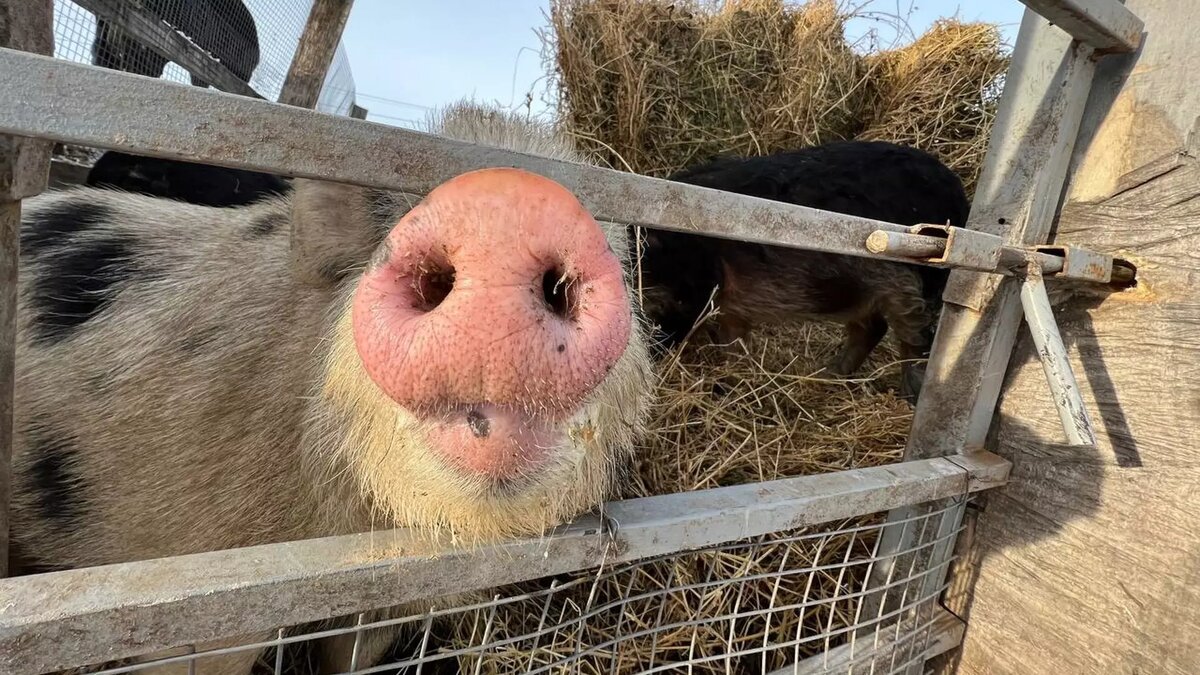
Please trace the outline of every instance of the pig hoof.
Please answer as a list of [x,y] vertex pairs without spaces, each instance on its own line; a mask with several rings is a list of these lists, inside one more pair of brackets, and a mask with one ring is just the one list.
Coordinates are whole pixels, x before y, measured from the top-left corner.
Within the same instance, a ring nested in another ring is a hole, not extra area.
[[924,378],[924,368],[904,367],[902,372],[899,393],[900,398],[915,406],[918,401]]
[[821,379],[840,380],[848,378],[852,372],[852,369],[847,369],[839,359],[825,365],[814,374]]

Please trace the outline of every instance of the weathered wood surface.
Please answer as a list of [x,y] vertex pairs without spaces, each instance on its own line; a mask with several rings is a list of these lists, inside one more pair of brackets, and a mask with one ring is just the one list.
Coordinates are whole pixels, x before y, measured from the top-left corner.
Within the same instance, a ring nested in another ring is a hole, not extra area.
[[295,53],[279,98],[279,103],[312,109],[316,105],[326,76],[345,26],[353,0],[314,0],[305,29]]
[[1099,437],[1098,448],[1068,448],[1027,335],[1022,333],[1008,375],[993,435],[996,451],[1014,462],[1011,484],[989,497],[971,535],[974,591],[968,604],[955,592],[951,609],[970,612],[958,672],[965,674],[1114,673],[1200,673],[1200,294],[1200,107],[1200,92],[1193,83],[1200,66],[1200,35],[1187,17],[1196,10],[1191,0],[1131,0],[1126,4],[1147,23],[1142,54],[1102,60],[1074,160],[1073,176],[1058,224],[1058,240],[1130,257],[1139,265],[1140,288],[1107,298],[1076,298],[1063,304],[1057,318]]

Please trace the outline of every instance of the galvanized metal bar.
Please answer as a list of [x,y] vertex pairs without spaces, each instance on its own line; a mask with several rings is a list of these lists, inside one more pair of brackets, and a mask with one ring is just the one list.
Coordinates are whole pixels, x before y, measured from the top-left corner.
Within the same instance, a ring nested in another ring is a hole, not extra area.
[[[397,530],[270,545],[38,575],[0,582],[0,673],[30,675],[312,621],[458,593],[705,547],[886,510],[900,505],[962,495],[1004,484],[1011,465],[1004,459],[982,453],[957,464],[942,458],[754,484],[611,503],[603,511],[620,525],[615,535],[605,532],[598,517],[589,517],[549,535],[473,549],[434,547],[411,532]],[[63,592],[76,587],[88,593]]]
[[1117,0],[1021,0],[1024,5],[1058,26],[1075,38],[1085,42],[1100,53],[1126,53],[1136,51],[1141,44],[1144,22]]
[[[52,145],[42,140],[11,136],[0,136],[0,579],[7,575],[10,555],[9,544],[9,507],[11,492],[11,462],[14,437],[15,364],[21,199],[41,193],[47,186]],[[53,0],[0,0],[0,46],[45,54],[53,54]]]
[[1075,446],[1094,446],[1096,442],[1095,433],[1066,353],[1047,294],[1040,270],[1032,266],[1021,288],[1021,298],[1025,318],[1044,370],[1053,401],[1059,415],[1068,443]]
[[424,194],[440,183],[467,171],[494,166],[520,167],[556,180],[572,192],[600,220],[865,257],[910,261],[870,253],[863,242],[876,230],[905,231],[902,226],[596,167],[548,159],[442,138],[429,134],[285,106],[74,63],[0,50],[0,84],[7,94],[0,98],[0,133],[14,133],[101,148],[119,149],[149,156],[196,161],[223,166]]
[[223,64],[210,56],[190,40],[172,28],[160,18],[142,7],[139,3],[126,0],[71,0],[96,16],[117,26],[137,40],[139,44],[178,64],[190,73],[203,79],[222,91],[249,97],[262,98],[249,84],[243,81]]
[[295,52],[278,100],[283,104],[312,109],[317,103],[330,66],[334,57],[354,0],[314,0],[302,35]]
[[0,201],[0,579],[7,577],[9,562],[9,506],[11,495],[11,478],[14,410],[17,289],[19,249],[19,231],[21,211],[20,202]]
[[[771,672],[770,675],[816,675],[824,673],[883,672],[884,663],[898,643],[904,641],[890,635],[883,638],[877,643],[868,646],[859,641],[852,641],[829,650],[822,654],[810,657],[800,662]],[[928,644],[924,645],[920,654],[922,658],[927,659],[943,654],[961,644],[965,631],[965,623],[949,611],[937,607],[931,619],[909,626],[910,632],[928,631]]]
[[[1025,12],[968,223],[969,229],[1001,235],[1006,245],[1020,247],[1043,243],[1049,235],[1095,71],[1094,50],[1052,26],[1032,11]],[[906,451],[907,459],[939,455],[965,458],[982,451],[1022,317],[1017,279],[958,270],[953,272],[943,297],[945,302]],[[911,536],[900,524],[926,511],[928,507],[903,507],[889,514],[890,524],[881,535],[881,552],[899,552],[911,549]],[[893,566],[904,564],[902,555],[874,567],[872,584],[883,584]],[[961,521],[965,503],[942,517]],[[885,602],[882,592],[872,602]]]

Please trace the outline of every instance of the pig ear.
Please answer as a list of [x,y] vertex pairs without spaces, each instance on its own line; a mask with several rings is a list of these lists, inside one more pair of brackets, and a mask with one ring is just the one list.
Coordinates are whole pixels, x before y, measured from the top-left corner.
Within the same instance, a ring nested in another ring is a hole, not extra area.
[[333,286],[349,274],[362,268],[386,232],[375,223],[372,214],[371,191],[365,188],[308,179],[295,179],[290,228],[290,260],[293,272],[303,282],[317,286]]

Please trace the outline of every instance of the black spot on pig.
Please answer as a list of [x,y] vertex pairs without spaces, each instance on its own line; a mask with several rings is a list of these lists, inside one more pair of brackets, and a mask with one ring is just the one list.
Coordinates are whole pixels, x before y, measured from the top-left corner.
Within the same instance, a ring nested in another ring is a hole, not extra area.
[[70,525],[83,515],[84,505],[78,490],[80,483],[71,464],[76,452],[73,440],[48,425],[35,423],[25,434],[28,445],[28,453],[35,458],[28,470],[31,476],[36,506],[41,517],[64,526]]
[[285,195],[290,189],[290,184],[284,178],[270,174],[182,161],[139,156],[113,151],[103,154],[89,172],[86,184],[93,187],[113,189],[182,201],[197,205],[217,207],[230,207],[246,205],[274,196]]
[[154,276],[144,265],[145,258],[138,255],[136,239],[128,235],[110,234],[105,236],[63,247],[45,253],[40,257],[48,269],[39,272],[29,285],[29,306],[33,310],[30,319],[35,342],[44,345],[55,344],[67,339],[81,326],[105,310],[122,286],[136,280],[145,280]]
[[20,244],[22,256],[36,259],[50,248],[70,243],[72,236],[89,230],[112,220],[112,211],[105,206],[86,203],[81,201],[65,201],[25,218],[20,233]]
[[[842,376],[860,366],[890,326],[901,342],[903,359],[927,356],[947,275],[947,270],[716,238],[683,232],[645,230],[641,265],[646,315],[663,333],[659,355],[680,343],[703,315],[711,298],[719,309],[716,332],[723,342],[741,337],[755,325],[797,319],[835,319],[847,325],[848,340],[829,370]],[[925,223],[964,226],[970,206],[960,179],[940,161],[923,151],[890,143],[851,141],[830,143],[762,157],[718,157],[670,176],[670,180],[761,198],[903,225]]]
[[478,438],[487,438],[490,434],[490,420],[483,414],[477,410],[473,410],[467,414],[467,423],[473,435]]

